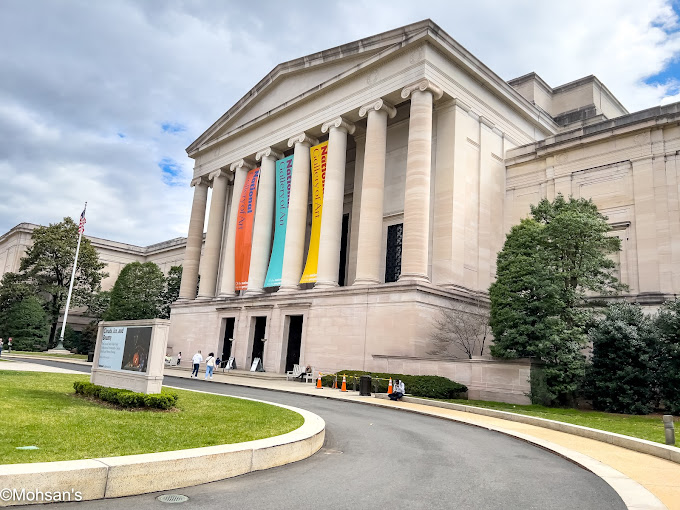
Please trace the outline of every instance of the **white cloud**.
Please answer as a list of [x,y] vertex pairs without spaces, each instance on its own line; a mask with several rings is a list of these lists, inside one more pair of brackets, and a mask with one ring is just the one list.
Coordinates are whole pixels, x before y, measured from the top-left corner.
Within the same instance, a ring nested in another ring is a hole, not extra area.
[[[78,216],[84,201],[89,200],[87,229],[89,234],[143,245],[186,234],[193,191],[188,186],[193,164],[183,150],[278,63],[429,17],[505,80],[534,70],[553,86],[595,73],[631,111],[677,100],[677,80],[649,86],[642,80],[661,71],[680,51],[677,16],[668,2],[629,0],[550,2],[505,2],[479,0],[473,4],[350,0],[297,9],[282,9],[279,2],[145,1],[89,2],[84,0],[64,2],[4,0],[0,26],[0,226],[0,233],[23,221],[43,223],[58,221],[65,215]],[[168,187],[158,163],[164,160],[177,163],[176,172]],[[164,124],[185,129],[164,129]]]

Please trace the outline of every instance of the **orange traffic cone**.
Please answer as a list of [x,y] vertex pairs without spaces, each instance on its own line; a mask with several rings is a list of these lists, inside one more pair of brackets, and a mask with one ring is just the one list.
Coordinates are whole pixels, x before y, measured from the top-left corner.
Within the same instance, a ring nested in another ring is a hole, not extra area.
[[393,385],[392,378],[390,377],[388,385],[387,393],[390,394],[393,392]]
[[316,388],[318,389],[322,389],[322,381],[321,379],[322,375],[319,371],[317,382]]
[[341,392],[347,392],[346,383],[346,377],[347,376],[343,375],[342,385],[341,388]]
[[338,388],[337,385],[337,374],[334,378],[333,387],[333,389],[337,389]]

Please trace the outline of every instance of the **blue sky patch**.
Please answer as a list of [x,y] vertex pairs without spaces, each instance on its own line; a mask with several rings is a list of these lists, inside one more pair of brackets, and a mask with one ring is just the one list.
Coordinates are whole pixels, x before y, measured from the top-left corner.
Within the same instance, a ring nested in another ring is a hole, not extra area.
[[158,164],[158,166],[161,170],[163,183],[169,186],[179,186],[183,184],[181,181],[182,171],[181,166],[177,162],[170,158],[163,158]]
[[174,122],[164,122],[161,126],[163,132],[172,134],[181,132],[186,131],[186,126],[180,123]]
[[124,133],[120,132],[119,133],[118,131],[117,136],[122,139],[126,138],[126,135]]

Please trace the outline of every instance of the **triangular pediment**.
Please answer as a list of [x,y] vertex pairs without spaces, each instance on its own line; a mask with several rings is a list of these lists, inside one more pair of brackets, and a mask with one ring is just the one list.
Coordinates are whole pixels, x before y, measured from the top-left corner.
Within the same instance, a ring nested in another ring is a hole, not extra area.
[[190,155],[201,148],[211,144],[229,133],[298,98],[330,82],[335,78],[349,75],[356,71],[360,71],[363,64],[373,60],[383,52],[395,47],[403,47],[436,24],[429,20],[417,23],[287,62],[278,65],[195,141],[186,149]]

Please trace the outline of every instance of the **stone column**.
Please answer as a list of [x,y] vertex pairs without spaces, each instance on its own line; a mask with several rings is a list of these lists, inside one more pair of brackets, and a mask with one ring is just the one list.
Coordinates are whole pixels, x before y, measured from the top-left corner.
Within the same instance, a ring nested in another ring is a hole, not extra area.
[[253,231],[253,236],[248,285],[245,295],[253,295],[262,294],[266,273],[271,252],[272,232],[274,217],[276,170],[276,160],[282,158],[283,154],[269,147],[256,153],[256,160],[261,161],[261,166]]
[[248,171],[255,167],[252,163],[242,159],[231,164],[230,169],[234,174],[234,179],[232,191],[231,206],[229,217],[229,221],[226,238],[223,248],[222,257],[223,269],[219,295],[222,297],[233,297],[235,293],[235,239],[239,200],[243,189]]
[[285,242],[281,284],[279,292],[292,292],[298,289],[298,285],[302,274],[305,236],[307,217],[310,171],[310,147],[319,143],[318,140],[311,138],[304,132],[289,139],[288,146],[294,148],[294,154]]
[[183,269],[179,295],[180,299],[187,299],[192,300],[196,298],[196,291],[200,258],[203,239],[203,232],[205,213],[209,183],[204,177],[199,177],[192,180],[191,185],[195,187],[191,213],[185,255],[183,262]]
[[209,178],[213,184],[213,189],[204,251],[200,266],[201,279],[199,283],[198,298],[213,298],[216,294],[217,276],[222,239],[225,213],[225,207],[229,176],[225,170],[220,169],[210,174]]
[[341,117],[339,117],[322,125],[322,133],[329,131],[329,140],[324,190],[321,226],[316,288],[329,288],[338,286],[342,228],[347,141],[347,135],[355,132],[355,126]]
[[403,89],[401,95],[403,99],[411,98],[404,208],[404,224],[401,275],[398,281],[411,280],[429,282],[428,269],[430,219],[430,194],[432,135],[432,115],[433,99],[442,97],[442,90],[428,80],[422,80]]
[[360,117],[368,116],[367,122],[360,209],[356,277],[353,285],[376,284],[381,282],[380,274],[380,259],[382,243],[383,213],[384,184],[386,151],[387,119],[396,116],[396,109],[381,99],[361,107],[359,113]]

